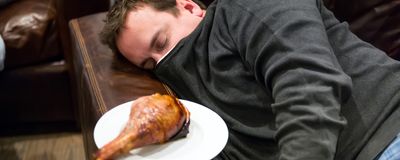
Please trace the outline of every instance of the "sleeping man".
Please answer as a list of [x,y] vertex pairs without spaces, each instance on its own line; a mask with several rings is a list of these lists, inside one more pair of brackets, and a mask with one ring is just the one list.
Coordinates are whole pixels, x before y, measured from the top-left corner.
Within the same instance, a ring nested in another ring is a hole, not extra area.
[[352,159],[386,159],[391,156],[396,159],[391,153],[398,153],[400,124],[400,63],[390,58],[386,54],[369,44],[357,38],[349,29],[347,24],[339,22],[330,11],[325,8],[321,0],[216,0],[205,9],[201,4],[191,0],[121,0],[116,2],[109,12],[101,36],[103,42],[109,45],[114,52],[121,55],[139,67],[150,70],[164,83],[170,87],[179,98],[190,100],[208,107],[217,113],[224,119],[229,129],[229,139],[227,145],[214,159],[260,160],[265,159],[343,160]]

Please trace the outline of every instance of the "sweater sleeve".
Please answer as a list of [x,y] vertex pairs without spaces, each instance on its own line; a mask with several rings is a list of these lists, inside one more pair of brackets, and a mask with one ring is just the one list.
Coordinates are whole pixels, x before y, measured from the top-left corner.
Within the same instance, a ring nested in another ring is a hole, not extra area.
[[328,160],[334,158],[338,136],[346,121],[340,114],[341,103],[347,99],[351,93],[351,80],[341,69],[330,46],[323,20],[320,13],[321,2],[317,0],[284,0],[254,1],[246,0],[237,2],[237,8],[233,10],[240,11],[226,20],[230,25],[229,31],[246,66],[253,71],[257,80],[264,85],[267,91],[272,93],[274,101],[272,107],[275,117],[277,131],[275,136],[278,142],[280,151],[280,159]]

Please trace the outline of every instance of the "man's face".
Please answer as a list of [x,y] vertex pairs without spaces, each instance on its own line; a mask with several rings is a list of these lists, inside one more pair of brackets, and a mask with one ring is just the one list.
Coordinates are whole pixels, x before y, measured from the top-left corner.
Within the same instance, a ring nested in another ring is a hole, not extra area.
[[128,12],[125,24],[116,40],[117,47],[124,57],[137,66],[146,69],[153,69],[159,60],[179,42],[183,38],[190,34],[195,29],[202,19],[206,11],[200,9],[200,11],[195,9],[192,1],[188,0],[177,0],[177,7],[180,13],[176,16],[169,12],[164,12],[158,11],[147,5],[140,6],[137,10]]

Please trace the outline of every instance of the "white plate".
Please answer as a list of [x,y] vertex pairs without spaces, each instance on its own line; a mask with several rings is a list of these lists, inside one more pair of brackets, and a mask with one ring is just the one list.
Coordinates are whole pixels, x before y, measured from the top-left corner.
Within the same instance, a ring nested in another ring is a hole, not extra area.
[[[122,158],[124,160],[193,160],[209,160],[214,157],[223,149],[227,142],[228,138],[228,130],[224,121],[213,111],[199,104],[185,100],[180,100],[183,104],[190,112],[190,120],[189,133],[187,137],[161,144],[147,146],[136,149],[130,151],[130,155]],[[94,130],[94,141],[98,148],[100,148],[116,137],[122,129],[128,119],[132,102],[130,101],[114,108],[105,113],[98,121]]]

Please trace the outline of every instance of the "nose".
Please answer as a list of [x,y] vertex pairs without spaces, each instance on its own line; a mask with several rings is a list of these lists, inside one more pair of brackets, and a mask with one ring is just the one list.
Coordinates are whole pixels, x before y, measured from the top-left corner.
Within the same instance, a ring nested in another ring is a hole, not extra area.
[[150,54],[150,57],[145,60],[144,61],[142,67],[147,70],[151,70],[155,68],[155,67],[161,59],[163,56],[163,54],[156,52],[154,52]]
[[160,52],[152,54],[152,58],[156,61],[157,64],[166,56],[174,49],[175,45],[173,45],[168,51],[164,52]]
[[152,53],[151,57],[154,61],[158,63],[162,58],[164,55],[165,54],[159,53]]

